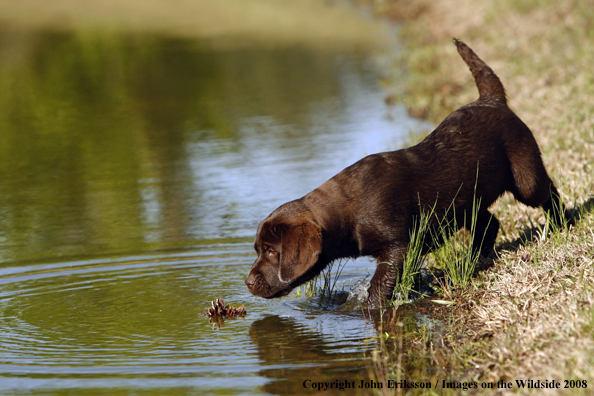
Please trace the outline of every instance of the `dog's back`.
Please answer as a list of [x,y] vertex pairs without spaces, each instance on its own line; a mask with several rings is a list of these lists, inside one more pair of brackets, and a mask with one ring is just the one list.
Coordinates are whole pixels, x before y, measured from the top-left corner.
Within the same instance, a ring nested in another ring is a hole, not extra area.
[[502,148],[505,152],[510,167],[512,183],[506,189],[512,193],[516,199],[525,204],[533,207],[542,206],[546,212],[553,214],[553,218],[558,225],[565,221],[564,207],[559,199],[557,190],[546,172],[537,143],[530,129],[508,108],[505,89],[496,74],[463,42],[454,38],[454,42],[462,59],[466,62],[476,82],[480,97],[476,103],[484,103],[490,105],[497,105],[505,116],[498,120],[492,120],[490,125],[491,133],[495,130],[501,134]]
[[[480,200],[479,212],[486,214],[489,207],[506,191],[511,192],[517,200],[531,207],[542,206],[554,219],[555,223],[562,224],[564,220],[564,209],[554,185],[546,172],[538,145],[531,131],[507,105],[506,92],[499,78],[489,66],[484,62],[462,41],[454,39],[458,52],[469,68],[475,80],[479,93],[479,99],[449,114],[432,133],[416,146],[385,155],[395,160],[404,158],[403,164],[411,181],[409,186],[415,200],[428,210],[435,209],[436,213],[444,213],[453,203],[456,215],[462,215],[473,207],[473,200]],[[400,190],[394,195],[403,195]]]

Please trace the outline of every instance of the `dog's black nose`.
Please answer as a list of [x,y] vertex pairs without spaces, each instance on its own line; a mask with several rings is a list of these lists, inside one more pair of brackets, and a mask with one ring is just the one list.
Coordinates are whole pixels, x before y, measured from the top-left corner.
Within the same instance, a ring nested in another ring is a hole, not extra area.
[[255,284],[256,280],[255,276],[254,276],[251,274],[246,278],[245,283],[249,289],[252,289]]

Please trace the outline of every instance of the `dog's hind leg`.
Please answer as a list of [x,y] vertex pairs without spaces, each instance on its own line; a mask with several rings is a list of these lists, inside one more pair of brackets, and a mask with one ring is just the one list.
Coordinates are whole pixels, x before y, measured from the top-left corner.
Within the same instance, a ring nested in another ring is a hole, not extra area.
[[512,174],[513,174],[514,185],[511,191],[517,200],[531,207],[542,207],[545,212],[556,227],[563,227],[570,223],[570,218],[567,213],[564,205],[554,184],[548,175],[542,162],[540,152],[534,140],[534,143],[527,145],[521,150],[517,149],[509,150],[508,155],[510,161]]
[[[492,251],[493,253],[495,241],[499,230],[499,222],[497,218],[487,210],[477,216],[475,225],[474,226],[474,234],[472,244],[472,248],[473,254],[480,253],[480,256],[487,258]],[[465,228],[470,230],[470,224],[466,224]]]
[[549,218],[553,223],[556,228],[564,228],[574,223],[572,219],[565,207],[554,184],[551,182],[550,184],[549,197],[541,206]]

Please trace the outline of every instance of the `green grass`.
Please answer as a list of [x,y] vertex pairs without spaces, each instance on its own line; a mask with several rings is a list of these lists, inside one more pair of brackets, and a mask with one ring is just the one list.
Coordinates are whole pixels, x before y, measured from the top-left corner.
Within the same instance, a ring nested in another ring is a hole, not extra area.
[[[333,262],[332,262],[325,268],[321,274],[310,281],[296,288],[293,294],[298,298],[304,296],[309,298],[317,296],[322,299],[335,299],[338,291],[338,280],[347,262],[348,261],[338,260]],[[332,271],[335,266],[338,267],[334,273]],[[341,291],[344,291],[344,284],[343,287]]]
[[[442,265],[446,278],[442,284],[442,288],[446,293],[450,286],[455,289],[467,287],[469,284],[477,266],[481,249],[485,234],[481,235],[481,242],[475,252],[472,242],[475,238],[477,232],[476,228],[478,212],[481,200],[476,198],[476,183],[473,200],[473,205],[470,214],[464,212],[464,224],[466,224],[466,217],[470,215],[470,228],[467,233],[458,232],[448,239],[447,228],[452,227],[456,230],[460,228],[456,221],[455,205],[450,206],[454,210],[453,217],[453,225],[448,224],[439,226],[437,231],[437,237],[446,241],[441,248],[434,252],[435,261]],[[477,179],[478,177],[478,168],[477,170]]]
[[[472,242],[475,238],[477,231],[476,227],[480,200],[476,198],[476,183],[472,207],[470,213],[464,212],[463,217],[463,224],[457,224],[455,198],[442,216],[438,216],[435,212],[436,202],[431,208],[425,208],[419,203],[420,215],[413,220],[413,224],[410,234],[410,240],[403,262],[403,274],[395,289],[392,305],[397,305],[409,299],[413,286],[418,280],[421,268],[425,262],[423,253],[429,247],[439,247],[431,253],[435,266],[442,269],[445,275],[444,279],[437,278],[443,292],[448,296],[451,290],[468,286],[474,273],[480,258],[480,251],[485,235],[481,235],[481,242],[475,251]],[[468,233],[459,231],[465,223],[469,225]],[[471,217],[467,223],[467,216]],[[399,270],[395,267],[396,273]]]
[[408,247],[403,259],[403,273],[399,275],[397,266],[393,266],[399,281],[395,288],[393,298],[390,305],[398,305],[408,300],[414,284],[417,279],[423,264],[423,252],[427,237],[429,236],[433,211],[427,213],[421,208],[419,216],[413,219],[412,229],[410,231],[410,238]]

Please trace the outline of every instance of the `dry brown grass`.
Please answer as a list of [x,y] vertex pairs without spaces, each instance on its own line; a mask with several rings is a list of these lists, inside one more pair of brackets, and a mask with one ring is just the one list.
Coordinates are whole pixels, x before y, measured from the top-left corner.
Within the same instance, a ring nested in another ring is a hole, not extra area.
[[[476,292],[466,296],[476,302],[466,314],[465,329],[460,329],[469,342],[488,339],[487,348],[472,359],[471,363],[479,368],[481,380],[488,381],[527,379],[554,379],[559,381],[575,379],[588,380],[591,389],[594,385],[594,345],[592,335],[594,328],[594,236],[592,229],[594,222],[591,216],[584,219],[575,230],[556,234],[546,239],[540,238],[530,244],[502,254],[497,266],[483,275],[478,281],[480,286]],[[555,390],[548,394],[556,394]]]
[[[534,1],[530,0],[508,0],[497,2],[484,2],[477,0],[385,0],[372,2],[377,10],[396,19],[404,18],[401,31],[407,48],[402,58],[412,75],[411,81],[402,96],[412,113],[438,122],[456,108],[474,100],[477,94],[472,78],[450,41],[453,36],[464,40],[497,72],[507,90],[511,106],[532,130],[541,148],[547,169],[557,185],[566,204],[583,210],[582,219],[569,231],[554,232],[546,238],[541,229],[545,222],[542,211],[525,207],[507,195],[491,208],[503,225],[497,243],[500,255],[492,268],[478,276],[473,287],[455,294],[456,306],[442,309],[449,330],[437,344],[443,343],[444,349],[433,354],[436,364],[454,364],[450,369],[452,378],[473,378],[484,381],[535,379],[573,380],[588,380],[588,389],[541,390],[538,394],[591,394],[594,384],[594,217],[592,210],[594,150],[594,32],[592,16],[593,0]],[[512,392],[529,393],[514,386],[513,390],[498,390],[499,395]]]

